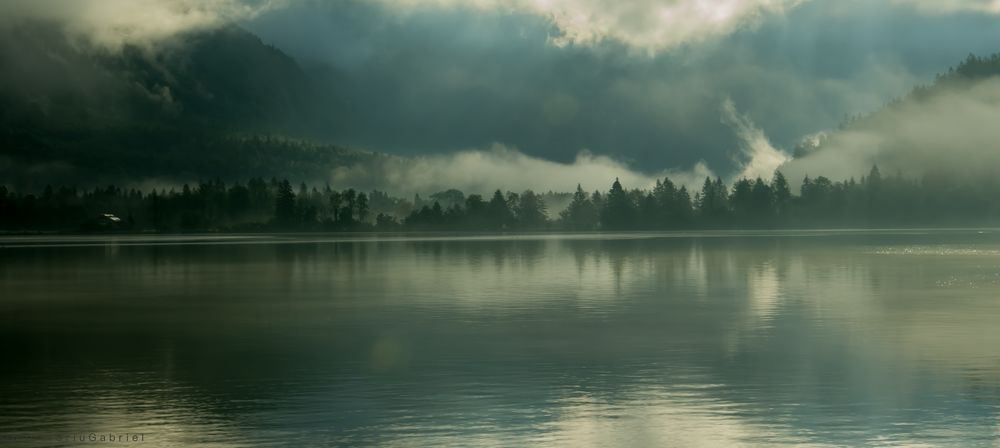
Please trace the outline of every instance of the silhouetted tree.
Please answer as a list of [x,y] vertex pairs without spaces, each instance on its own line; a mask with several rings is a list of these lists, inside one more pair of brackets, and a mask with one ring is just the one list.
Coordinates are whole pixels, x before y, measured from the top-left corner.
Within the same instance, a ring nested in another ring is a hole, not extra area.
[[487,225],[492,229],[501,229],[508,228],[513,220],[513,215],[507,201],[502,192],[498,188],[487,205],[486,209],[487,217]]
[[771,185],[771,189],[773,193],[775,213],[779,215],[784,215],[792,196],[790,188],[786,178],[781,172],[776,170],[772,179]]
[[608,230],[625,230],[635,227],[636,207],[627,194],[618,179],[616,178],[609,191],[602,210],[601,211],[601,228]]
[[751,191],[751,218],[757,225],[769,224],[775,215],[775,195],[770,186],[759,177],[753,183]]
[[676,228],[685,228],[690,226],[693,216],[693,201],[686,187],[682,186],[677,192],[675,205],[676,215]]
[[582,188],[579,183],[572,200],[565,210],[560,212],[563,227],[568,229],[577,231],[592,230],[596,228],[598,223],[598,212],[589,196]]
[[[278,184],[275,202],[275,214],[274,219],[277,224],[283,226],[288,226],[296,224],[296,211],[295,194],[289,181],[287,179],[282,181]],[[187,190],[187,184],[183,187]]]
[[356,212],[357,220],[361,222],[366,222],[367,220],[369,209],[369,203],[367,195],[364,193],[360,193],[357,197],[356,208]]
[[[544,197],[530,190],[519,194],[495,191],[488,202],[476,194],[465,195],[450,189],[435,197],[464,201],[446,206],[439,201],[415,203],[380,192],[337,191],[326,185],[321,190],[301,183],[296,194],[288,180],[252,178],[245,184],[229,184],[217,179],[175,189],[143,191],[112,185],[86,189],[48,185],[36,192],[18,192],[0,185],[0,231],[74,230],[117,231],[136,230],[179,231],[287,229],[344,231],[349,230],[536,230],[550,227]],[[885,176],[875,167],[858,182],[806,177],[797,196],[793,196],[783,175],[777,171],[771,181],[740,179],[729,190],[720,179],[706,179],[701,190],[692,198],[685,187],[678,188],[668,179],[658,180],[650,190],[625,190],[616,179],[609,192],[588,194],[578,185],[575,193],[546,193],[545,198],[565,198],[570,204],[560,212],[560,228],[570,230],[603,230],[744,227],[960,225],[995,225],[1000,219],[1000,182],[973,182],[951,174],[929,171],[921,178],[907,178],[901,173]],[[113,215],[119,224],[103,225],[109,223]]]
[[705,225],[712,226],[718,226],[724,223],[728,216],[729,212],[729,203],[728,192],[726,187],[720,177],[714,181],[710,178],[706,178],[696,206],[698,210],[699,217]]
[[519,226],[524,229],[534,230],[543,229],[547,223],[546,206],[543,200],[536,195],[532,190],[525,190],[519,197],[516,211],[516,215]]

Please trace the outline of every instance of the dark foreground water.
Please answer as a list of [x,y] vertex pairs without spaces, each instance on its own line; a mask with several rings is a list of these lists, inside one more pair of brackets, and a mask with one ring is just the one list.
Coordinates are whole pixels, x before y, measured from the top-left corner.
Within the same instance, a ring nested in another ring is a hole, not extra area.
[[0,238],[0,446],[500,446],[712,446],[759,445],[1000,446],[1000,233],[970,231],[876,232],[504,237],[343,240],[323,237]]

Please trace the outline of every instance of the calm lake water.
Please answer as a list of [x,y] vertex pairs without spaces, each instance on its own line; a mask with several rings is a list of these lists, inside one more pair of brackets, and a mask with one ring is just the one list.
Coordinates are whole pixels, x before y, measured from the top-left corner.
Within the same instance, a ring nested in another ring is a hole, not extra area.
[[1000,446],[1000,231],[902,231],[880,232],[713,233],[440,238],[336,238],[325,236],[0,238],[0,446],[125,446],[85,439],[142,433],[130,446],[640,446],[839,445],[918,446]]

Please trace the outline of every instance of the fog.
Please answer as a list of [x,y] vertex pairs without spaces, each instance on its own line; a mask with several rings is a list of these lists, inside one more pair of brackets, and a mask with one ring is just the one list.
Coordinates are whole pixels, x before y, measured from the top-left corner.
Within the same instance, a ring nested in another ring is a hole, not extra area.
[[727,34],[744,27],[752,26],[761,20],[760,16],[766,14],[779,14],[804,0],[724,0],[708,3],[698,0],[677,0],[673,1],[643,0],[624,1],[604,0],[563,0],[543,1],[521,0],[506,1],[492,0],[374,0],[392,11],[406,13],[422,9],[462,8],[475,10],[500,11],[536,15],[550,22],[558,30],[549,40],[556,45],[591,45],[606,40],[613,40],[624,44],[629,48],[649,54]]
[[791,158],[787,153],[774,147],[761,129],[749,117],[738,112],[733,101],[728,98],[723,104],[721,110],[723,123],[731,127],[739,138],[741,154],[743,162],[742,167],[732,179],[738,180],[743,178],[752,179],[758,178],[769,179],[780,166]]
[[979,181],[996,177],[1000,163],[1000,129],[996,125],[1000,119],[1000,80],[989,79],[970,85],[964,83],[937,89],[927,97],[899,102],[874,115],[840,131],[829,132],[821,138],[816,149],[804,157],[790,161],[780,168],[793,181],[799,181],[806,175],[814,176],[823,175],[835,180],[864,176],[875,163],[885,172],[892,173],[900,172],[910,177],[920,177],[926,174],[946,175],[970,181]]
[[693,189],[699,188],[705,177],[715,175],[705,163],[699,163],[687,169],[659,171],[651,174],[632,168],[627,164],[609,157],[581,151],[572,163],[554,162],[527,155],[516,149],[498,143],[486,148],[464,150],[453,154],[404,157],[384,157],[371,164],[335,168],[331,175],[331,184],[343,187],[379,188],[396,194],[429,193],[454,188],[470,193],[486,194],[498,189],[520,192],[524,190],[566,192],[573,191],[579,183],[586,191],[607,190],[616,177],[628,188],[648,188],[654,185],[656,180],[668,176],[677,184]]
[[[665,175],[689,187],[700,185],[705,176],[768,178],[779,166],[795,185],[806,175],[844,179],[863,175],[877,162],[885,171],[920,176],[929,171],[993,176],[997,94],[996,83],[953,89],[928,99],[894,106],[857,126],[833,130],[845,116],[879,110],[884,103],[959,61],[965,54],[990,52],[1000,35],[991,21],[1000,10],[994,2],[909,0],[824,2],[813,0],[728,0],[708,6],[699,0],[657,1],[555,0],[551,1],[355,0],[334,3],[273,0],[84,0],[72,2],[44,0],[0,3],[0,25],[35,19],[58,24],[72,42],[114,51],[127,44],[146,45],[190,32],[237,22],[294,57],[321,82],[338,92],[323,138],[332,143],[392,154],[373,164],[331,168],[330,182],[405,191],[524,189],[570,191],[580,182],[587,190],[604,189],[617,176],[629,187],[646,188]],[[54,56],[39,45],[9,39],[3,45],[3,90],[22,93],[46,113],[52,98],[78,93],[105,123],[126,122],[129,112],[110,85],[140,91],[152,103],[181,115],[190,109],[161,86],[146,86],[82,61]],[[801,159],[789,160],[796,142],[813,139],[819,148]]]
[[34,0],[27,2],[0,2],[0,16],[8,23],[26,19],[47,21],[63,26],[69,37],[80,39],[86,44],[91,44],[111,50],[120,49],[124,44],[145,45],[189,31],[207,29],[229,22],[249,19],[264,11],[281,6],[287,2],[283,0],[76,0],[72,1],[50,0]]

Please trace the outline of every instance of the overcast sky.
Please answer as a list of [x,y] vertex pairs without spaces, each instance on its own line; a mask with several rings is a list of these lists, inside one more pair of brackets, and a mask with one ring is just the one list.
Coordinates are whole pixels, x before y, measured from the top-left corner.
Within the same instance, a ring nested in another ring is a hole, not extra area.
[[556,161],[572,161],[580,150],[611,156],[647,171],[691,167],[702,159],[721,174],[738,170],[742,155],[739,132],[725,116],[727,99],[779,149],[789,150],[804,136],[838,126],[846,114],[870,112],[973,53],[986,54],[1000,50],[1000,2],[979,1],[723,0],[627,0],[386,0],[380,1],[298,2],[267,10],[245,23],[248,28],[301,60],[306,66],[329,65],[353,114],[337,127],[344,142],[406,154],[486,147],[495,142],[518,148],[524,153]]
[[[1000,0],[235,0],[38,0],[0,3],[0,16],[40,16],[65,22],[67,29],[108,47],[155,41],[184,31],[238,23],[294,57],[318,78],[335,86],[341,116],[329,126],[338,143],[404,155],[440,156],[482,150],[494,156],[472,158],[482,165],[468,172],[488,175],[495,162],[515,156],[537,168],[549,163],[604,165],[609,175],[627,169],[642,183],[663,172],[713,173],[729,178],[740,174],[768,176],[803,138],[835,128],[849,115],[871,112],[974,53],[982,55],[1000,51]],[[512,174],[533,172],[520,163],[508,166]],[[570,183],[574,173],[569,171],[561,183]]]

